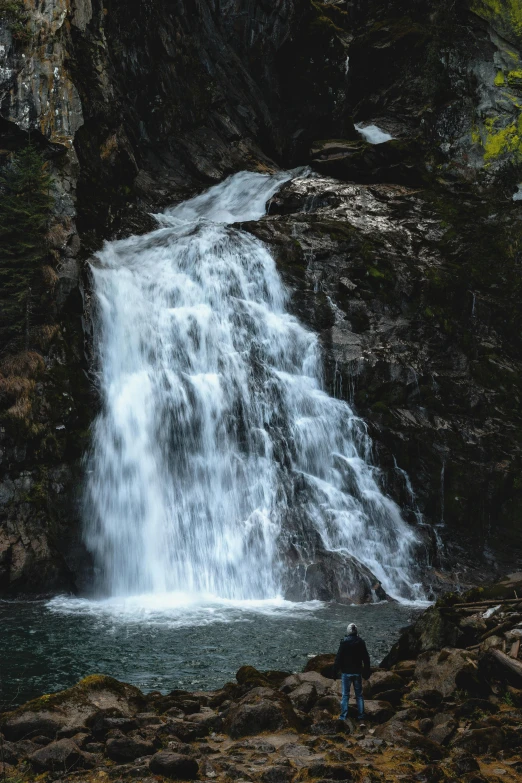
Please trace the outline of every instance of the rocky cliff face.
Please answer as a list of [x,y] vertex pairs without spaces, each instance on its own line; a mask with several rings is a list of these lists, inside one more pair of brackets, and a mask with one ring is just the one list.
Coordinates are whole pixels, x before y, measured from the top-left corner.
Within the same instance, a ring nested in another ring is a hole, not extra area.
[[[97,402],[90,351],[88,256],[104,239],[147,230],[154,224],[147,213],[242,168],[310,163],[321,176],[291,185],[276,199],[258,233],[276,248],[282,271],[294,291],[294,309],[324,337],[331,388],[348,397],[371,426],[385,483],[424,531],[435,562],[456,572],[513,565],[520,536],[519,494],[520,296],[520,228],[518,203],[510,201],[521,172],[520,92],[522,11],[515,0],[453,2],[311,2],[307,0],[153,0],[128,2],[87,0],[0,0],[0,126],[2,162],[8,166],[12,151],[32,141],[48,160],[54,183],[54,218],[48,234],[50,278],[42,290],[44,314],[25,352],[5,345],[2,358],[0,497],[0,592],[8,595],[74,588],[88,578],[88,557],[79,544],[81,461]],[[397,139],[379,146],[367,145],[353,127],[354,121],[377,124]]]

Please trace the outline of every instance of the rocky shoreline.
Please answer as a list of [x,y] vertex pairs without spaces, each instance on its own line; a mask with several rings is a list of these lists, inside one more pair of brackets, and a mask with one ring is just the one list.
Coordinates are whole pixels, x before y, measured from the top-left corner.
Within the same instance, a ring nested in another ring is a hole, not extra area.
[[439,783],[446,781],[516,781],[522,771],[522,574],[485,588],[477,588],[464,595],[448,594],[427,610],[401,636],[379,667],[374,667],[365,687],[367,723],[358,726],[352,704],[348,721],[338,721],[340,681],[332,679],[333,653],[310,658],[303,672],[258,671],[246,665],[237,672],[236,679],[216,691],[180,691],[143,693],[137,688],[103,675],[91,675],[66,691],[45,695],[0,716],[0,779],[6,783],[30,781],[148,781],[175,780],[250,781],[262,783],[299,783],[303,781],[357,781],[361,783],[392,781]]

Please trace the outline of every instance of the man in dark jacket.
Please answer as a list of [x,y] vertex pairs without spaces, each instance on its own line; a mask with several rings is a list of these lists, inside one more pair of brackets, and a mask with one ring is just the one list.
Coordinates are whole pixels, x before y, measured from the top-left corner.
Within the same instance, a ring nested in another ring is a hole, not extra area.
[[340,719],[347,719],[350,689],[353,682],[357,704],[358,720],[364,720],[364,704],[362,688],[362,675],[367,679],[370,674],[370,659],[364,640],[359,637],[357,627],[354,623],[350,623],[347,628],[347,635],[341,640],[334,666],[336,678],[342,672],[342,694]]

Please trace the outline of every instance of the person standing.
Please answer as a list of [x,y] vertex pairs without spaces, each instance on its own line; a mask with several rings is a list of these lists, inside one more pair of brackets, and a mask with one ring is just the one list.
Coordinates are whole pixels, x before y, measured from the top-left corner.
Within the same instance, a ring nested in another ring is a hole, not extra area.
[[364,704],[362,684],[362,676],[366,679],[370,676],[370,659],[364,640],[359,636],[357,626],[351,622],[347,627],[347,634],[341,641],[334,665],[335,678],[341,671],[342,679],[341,720],[347,719],[351,685],[353,684],[357,704],[358,720],[364,721]]

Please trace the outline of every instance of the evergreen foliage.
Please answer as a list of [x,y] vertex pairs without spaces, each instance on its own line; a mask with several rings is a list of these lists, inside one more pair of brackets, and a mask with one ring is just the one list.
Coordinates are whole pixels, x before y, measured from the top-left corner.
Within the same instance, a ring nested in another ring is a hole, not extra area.
[[15,154],[14,159],[0,175],[0,339],[2,343],[17,337],[23,337],[27,349],[33,294],[40,277],[38,273],[47,254],[46,233],[53,203],[50,193],[51,178],[47,170],[47,165],[35,147],[30,145]]
[[22,44],[27,44],[31,39],[31,33],[28,27],[29,13],[22,0],[0,0],[0,22],[5,22],[8,26],[14,39]]

